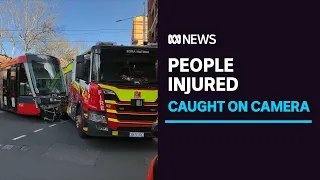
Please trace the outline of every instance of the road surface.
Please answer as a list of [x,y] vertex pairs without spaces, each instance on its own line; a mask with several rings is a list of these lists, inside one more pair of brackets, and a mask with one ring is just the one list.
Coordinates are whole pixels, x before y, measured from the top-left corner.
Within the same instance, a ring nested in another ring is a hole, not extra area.
[[153,157],[157,154],[157,144],[156,140],[125,139],[115,138],[98,138],[80,139],[72,122],[68,121],[54,122],[55,123],[46,122],[36,117],[28,117],[14,114],[8,112],[0,111],[0,179],[3,180],[96,180],[123,180],[127,179],[134,180],[144,180],[146,177],[148,166]]

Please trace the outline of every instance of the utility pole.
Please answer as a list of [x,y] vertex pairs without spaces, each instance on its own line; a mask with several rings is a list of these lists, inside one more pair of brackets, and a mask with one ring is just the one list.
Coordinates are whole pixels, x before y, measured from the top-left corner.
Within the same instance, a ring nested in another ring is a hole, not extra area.
[[146,42],[146,14],[145,7],[146,9],[145,5],[146,7],[145,2],[145,0],[143,3],[143,43]]
[[[147,33],[146,20],[147,15],[146,14],[146,4],[145,0],[143,2],[143,10],[142,14],[143,18],[143,44],[148,41],[146,37]],[[129,19],[133,19],[136,17],[129,17],[131,18],[122,19],[115,21],[118,22],[124,21]],[[139,16],[141,16],[140,14]]]

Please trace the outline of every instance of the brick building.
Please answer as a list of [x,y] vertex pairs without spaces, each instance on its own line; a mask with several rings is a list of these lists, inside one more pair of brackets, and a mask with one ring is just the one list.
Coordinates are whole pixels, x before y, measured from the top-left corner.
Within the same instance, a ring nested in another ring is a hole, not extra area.
[[158,0],[148,0],[148,35],[148,42],[151,43],[157,43],[158,39]]

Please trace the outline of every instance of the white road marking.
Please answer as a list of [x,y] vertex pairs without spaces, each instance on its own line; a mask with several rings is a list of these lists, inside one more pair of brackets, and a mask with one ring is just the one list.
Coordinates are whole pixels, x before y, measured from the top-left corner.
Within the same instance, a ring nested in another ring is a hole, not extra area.
[[53,124],[48,127],[51,127],[56,126],[56,124]]
[[0,149],[8,150],[10,150],[15,146],[13,145],[5,145],[5,146]]
[[38,132],[43,130],[43,128],[39,129],[32,132]]
[[15,140],[13,141],[20,139],[24,137],[26,137],[26,135],[22,135],[18,137],[17,137],[11,140]]

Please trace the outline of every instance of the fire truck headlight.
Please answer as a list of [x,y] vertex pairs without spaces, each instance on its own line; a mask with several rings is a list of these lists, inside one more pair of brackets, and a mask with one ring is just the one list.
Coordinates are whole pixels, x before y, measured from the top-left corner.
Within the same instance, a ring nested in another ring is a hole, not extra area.
[[92,111],[89,111],[89,116],[88,120],[92,121],[97,122],[105,121],[106,120],[106,116],[104,114],[100,114],[96,112]]
[[114,95],[116,94],[112,91],[104,89],[103,91],[105,95],[106,94]]

